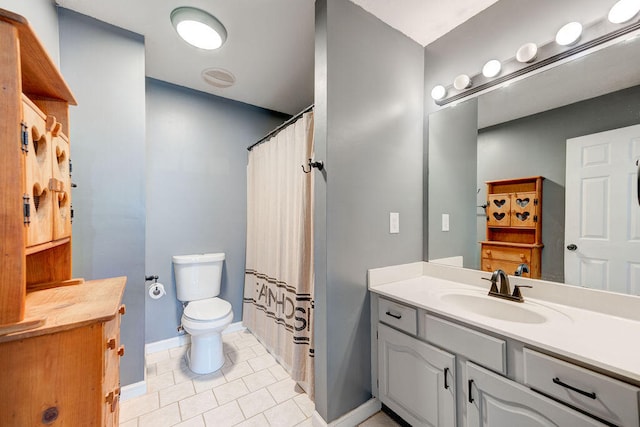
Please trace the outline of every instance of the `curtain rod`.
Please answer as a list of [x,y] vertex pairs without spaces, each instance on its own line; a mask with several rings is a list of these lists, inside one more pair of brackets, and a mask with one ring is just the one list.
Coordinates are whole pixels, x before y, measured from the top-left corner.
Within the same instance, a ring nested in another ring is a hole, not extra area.
[[314,104],[311,105],[289,119],[277,127],[255,143],[248,147],[247,150],[250,151],[256,146],[264,142],[270,138],[274,136],[290,124],[298,120],[304,114],[310,111],[314,108]]

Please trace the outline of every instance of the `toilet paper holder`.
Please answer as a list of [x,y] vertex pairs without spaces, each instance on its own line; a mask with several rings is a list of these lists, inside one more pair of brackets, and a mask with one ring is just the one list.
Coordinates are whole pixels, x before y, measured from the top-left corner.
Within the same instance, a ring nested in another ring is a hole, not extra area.
[[153,280],[155,284],[156,283],[158,282],[159,276],[157,275],[145,275],[145,282]]

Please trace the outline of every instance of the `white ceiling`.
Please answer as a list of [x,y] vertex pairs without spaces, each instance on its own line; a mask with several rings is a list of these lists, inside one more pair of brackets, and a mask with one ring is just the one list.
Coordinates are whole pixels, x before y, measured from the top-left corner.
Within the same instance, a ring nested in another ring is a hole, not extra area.
[[[284,113],[294,114],[313,103],[314,55],[314,0],[189,0],[187,4],[182,0],[56,0],[58,5],[145,36],[146,75],[167,82]],[[497,0],[402,0],[351,0],[424,46],[457,26]],[[170,22],[169,15],[174,8],[186,5],[196,7],[207,11],[218,18],[226,27],[228,34],[227,42],[218,51],[204,51],[191,47],[178,38]],[[200,72],[209,67],[224,68],[236,77],[236,84],[228,88],[217,88],[203,81]]]

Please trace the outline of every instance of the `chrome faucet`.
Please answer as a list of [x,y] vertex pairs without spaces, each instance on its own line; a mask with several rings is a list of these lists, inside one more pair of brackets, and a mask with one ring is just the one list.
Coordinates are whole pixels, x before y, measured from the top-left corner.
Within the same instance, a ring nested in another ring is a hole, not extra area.
[[525,273],[529,273],[529,268],[527,264],[525,263],[519,264],[514,274],[516,276],[522,276],[524,272]]
[[[525,285],[515,285],[513,293],[512,295],[509,280],[507,275],[502,269],[497,269],[492,274],[491,278],[484,278],[482,279],[491,281],[491,286],[488,295],[513,301],[520,302],[524,302],[524,299],[520,290],[520,288],[525,287],[531,288],[533,286]],[[518,268],[521,274],[526,268],[526,272],[528,272],[528,268],[525,264],[521,264]],[[498,280],[500,282],[500,286],[498,290]]]

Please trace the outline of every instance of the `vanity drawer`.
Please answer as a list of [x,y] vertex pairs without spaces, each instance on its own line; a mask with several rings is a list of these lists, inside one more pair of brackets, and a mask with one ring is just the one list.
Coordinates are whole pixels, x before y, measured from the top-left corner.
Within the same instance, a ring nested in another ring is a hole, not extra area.
[[495,245],[496,246],[483,244],[482,247],[482,258],[490,260],[499,260],[508,261],[520,264],[521,263],[531,264],[531,249],[527,248],[507,247]]
[[423,315],[424,326],[423,330],[425,335],[424,338],[431,343],[439,347],[461,355],[476,363],[499,373],[506,375],[506,342],[502,340],[448,321],[428,314]]
[[589,370],[525,348],[524,353],[524,381],[527,386],[616,425],[628,427],[636,427],[640,426],[639,411],[639,388],[633,386]]
[[404,331],[413,335],[417,335],[417,312],[415,308],[409,307],[383,298],[379,298],[378,307],[378,316],[380,321],[396,328]]

